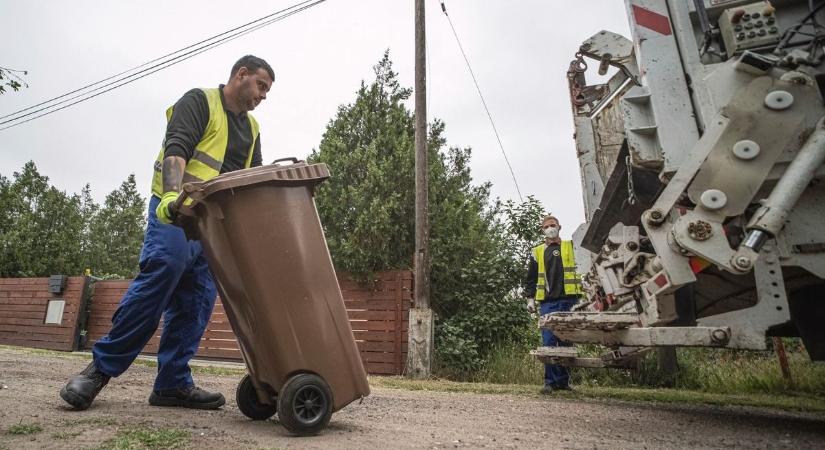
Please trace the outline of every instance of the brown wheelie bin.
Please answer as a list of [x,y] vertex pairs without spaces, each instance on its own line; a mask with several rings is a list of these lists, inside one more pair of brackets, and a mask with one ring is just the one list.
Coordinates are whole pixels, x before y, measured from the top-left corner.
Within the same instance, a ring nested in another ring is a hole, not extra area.
[[279,420],[290,432],[300,435],[316,434],[327,425],[333,412],[370,393],[366,375],[352,332],[314,201],[314,187],[330,176],[325,164],[307,164],[289,157],[293,164],[263,166],[224,174],[206,182],[185,184],[181,200],[179,223],[190,237],[201,240],[229,320],[236,335],[249,373],[239,384],[235,397],[242,413],[252,419],[263,420],[278,414]]

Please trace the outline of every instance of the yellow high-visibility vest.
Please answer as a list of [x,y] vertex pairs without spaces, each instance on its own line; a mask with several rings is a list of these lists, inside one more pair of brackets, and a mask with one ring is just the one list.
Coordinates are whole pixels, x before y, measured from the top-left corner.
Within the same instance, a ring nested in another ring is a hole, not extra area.
[[[219,88],[202,89],[206,96],[209,109],[209,120],[201,139],[195,147],[194,154],[187,163],[184,172],[182,183],[204,181],[211,179],[219,175],[225,156],[228,139],[228,120],[220,96]],[[162,176],[161,172],[165,149],[161,148],[154,165],[154,172],[152,184],[152,193],[160,198],[163,193]],[[255,144],[259,134],[259,125],[252,115],[246,114],[250,122],[252,141],[245,163],[245,168],[250,168]],[[166,111],[167,123],[171,119],[174,107],[170,106]]]
[[[576,267],[575,258],[572,241],[562,241],[560,246],[563,270],[564,295],[578,296],[582,295],[581,282],[581,278],[576,271]],[[540,301],[545,299],[547,281],[545,269],[545,262],[544,253],[546,246],[542,243],[532,249],[533,255],[538,264],[538,277],[537,281],[535,299]]]

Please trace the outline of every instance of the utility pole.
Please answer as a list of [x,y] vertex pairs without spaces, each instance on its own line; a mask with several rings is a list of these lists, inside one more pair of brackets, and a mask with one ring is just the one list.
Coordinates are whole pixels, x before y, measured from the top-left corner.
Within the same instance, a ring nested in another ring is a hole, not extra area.
[[423,0],[415,0],[415,177],[415,248],[414,305],[409,314],[409,335],[406,373],[408,377],[421,379],[430,377],[433,349],[433,315],[430,305],[430,271],[429,248],[428,193],[427,124],[426,97],[425,5]]

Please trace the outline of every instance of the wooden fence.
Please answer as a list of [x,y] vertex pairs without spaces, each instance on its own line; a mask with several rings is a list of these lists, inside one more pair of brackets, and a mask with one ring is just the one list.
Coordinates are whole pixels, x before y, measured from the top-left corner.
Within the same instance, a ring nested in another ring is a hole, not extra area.
[[365,368],[370,374],[402,374],[406,362],[409,310],[412,300],[413,277],[411,271],[395,271],[378,274],[375,285],[369,289],[362,287],[345,277],[339,277],[339,284],[341,288],[354,336],[358,345]]
[[[84,307],[83,293],[84,277],[71,278],[63,297],[66,301],[62,325],[47,325],[43,324],[48,301],[55,296],[48,293],[48,278],[36,279],[0,279],[0,343],[58,350],[88,349],[109,330],[112,316],[130,280],[110,280],[93,282],[88,307]],[[339,281],[353,332],[366,370],[371,374],[402,374],[406,360],[408,315],[412,297],[412,273],[408,271],[391,271],[378,274],[370,287],[364,287],[352,281],[345,275],[339,275]],[[218,300],[196,356],[200,358],[242,360],[235,336],[228,322],[222,304]],[[144,349],[145,353],[156,354],[162,325]],[[80,329],[85,330],[85,335],[79,340]],[[19,332],[25,332],[26,339],[21,339]]]
[[49,278],[0,278],[0,343],[10,345],[65,351],[71,351],[77,348],[80,328],[80,312],[84,306],[84,288],[86,284],[86,277],[69,277],[62,293],[51,293],[49,287]]

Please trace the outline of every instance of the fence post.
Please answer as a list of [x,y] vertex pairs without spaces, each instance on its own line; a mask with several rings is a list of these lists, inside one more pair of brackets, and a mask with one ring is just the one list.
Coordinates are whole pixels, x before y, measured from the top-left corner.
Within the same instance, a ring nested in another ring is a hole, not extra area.
[[396,375],[400,375],[403,374],[402,359],[402,341],[403,337],[402,333],[403,321],[403,277],[401,271],[396,271],[395,282],[396,283],[395,287],[396,291],[395,296],[395,319],[394,342],[394,370]]
[[72,351],[78,351],[85,350],[87,343],[87,325],[93,300],[94,284],[93,278],[89,275],[85,275],[84,277],[78,309],[78,313],[75,330],[75,338],[73,342]]

